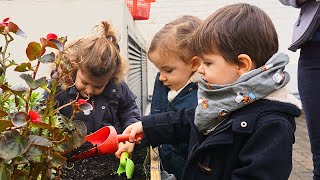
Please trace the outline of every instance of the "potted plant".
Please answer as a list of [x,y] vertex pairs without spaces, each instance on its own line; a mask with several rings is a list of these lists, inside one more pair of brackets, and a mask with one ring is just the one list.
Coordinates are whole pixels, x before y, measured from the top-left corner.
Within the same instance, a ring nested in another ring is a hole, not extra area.
[[[70,73],[71,62],[62,59],[61,53],[67,40],[66,37],[59,37],[51,32],[45,37],[41,37],[39,42],[30,42],[26,47],[27,62],[18,63],[11,59],[8,48],[13,41],[15,37],[25,37],[25,34],[17,24],[11,22],[9,18],[5,18],[0,24],[0,38],[4,39],[4,43],[0,48],[0,179],[57,179],[74,177],[80,173],[84,169],[89,171],[86,176],[92,178],[96,172],[98,173],[96,177],[100,176],[106,179],[131,179],[145,179],[146,175],[146,167],[149,163],[145,161],[145,150],[134,154],[132,161],[125,152],[120,161],[111,155],[96,156],[74,162],[70,162],[67,157],[74,152],[80,151],[83,146],[88,144],[84,142],[87,135],[87,130],[85,124],[81,121],[74,119],[76,114],[83,110],[85,114],[93,108],[85,99],[77,99],[56,109],[54,100],[59,80],[71,78]],[[51,63],[54,67],[50,79],[50,87],[47,77],[39,77],[38,70],[45,64]],[[6,79],[13,73],[19,73],[21,80],[25,82],[26,87],[11,85]],[[60,114],[58,110],[67,106],[72,106],[74,111],[71,119]],[[42,92],[46,91],[49,95],[45,100],[39,90]],[[133,175],[133,161],[137,163],[135,167],[136,171]],[[91,169],[92,164],[97,164],[99,168]],[[58,53],[52,53],[53,49]],[[9,68],[14,70],[12,73]]]
[[[74,119],[76,113],[88,110],[91,105],[84,100],[74,100],[64,106],[73,106],[74,112],[70,119],[59,114],[59,109],[55,109],[54,104],[54,98],[59,79],[69,76],[68,62],[61,63],[61,56],[56,55],[52,52],[46,53],[46,49],[54,49],[60,52],[64,50],[64,45],[67,39],[66,37],[59,38],[54,34],[50,33],[45,37],[40,38],[40,42],[30,42],[26,49],[27,62],[17,63],[10,58],[10,53],[7,52],[9,44],[13,42],[16,35],[24,37],[25,35],[19,26],[5,18],[0,24],[0,35],[4,40],[4,45],[0,47],[0,179],[43,179],[60,178],[61,168],[65,165],[67,159],[62,155],[82,145],[87,134],[87,129],[83,122]],[[10,85],[6,80],[9,68],[13,67],[15,72],[20,73],[20,78],[25,81],[28,87],[18,87]],[[57,69],[51,73],[51,89],[47,89],[48,81],[46,77],[38,77],[38,71],[41,65],[52,62]],[[40,97],[40,93],[34,91],[41,88],[48,92],[49,96],[46,100]]]

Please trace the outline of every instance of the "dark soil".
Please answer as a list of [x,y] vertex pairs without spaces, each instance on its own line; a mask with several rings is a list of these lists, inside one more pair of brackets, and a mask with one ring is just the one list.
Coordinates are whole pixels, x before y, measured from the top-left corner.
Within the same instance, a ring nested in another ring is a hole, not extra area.
[[[119,166],[120,160],[116,158],[114,154],[105,155],[92,157],[86,159],[82,159],[72,162],[68,162],[67,167],[62,169],[62,179],[67,180],[84,180],[82,179],[89,180],[127,180],[125,173],[124,173],[119,176],[116,172]],[[144,163],[147,153],[147,148],[145,148],[140,150],[133,153],[132,159],[135,165],[135,167],[133,175],[132,180],[144,180],[148,179],[149,169],[149,163]],[[71,153],[65,156],[69,159],[71,156],[83,151],[87,150],[93,146],[89,143],[85,143],[79,148],[71,152]]]

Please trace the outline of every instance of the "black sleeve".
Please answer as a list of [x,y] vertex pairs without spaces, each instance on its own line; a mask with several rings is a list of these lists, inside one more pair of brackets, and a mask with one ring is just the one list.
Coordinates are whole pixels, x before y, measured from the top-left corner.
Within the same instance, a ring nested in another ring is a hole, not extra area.
[[121,85],[122,93],[122,99],[118,110],[119,112],[119,116],[120,122],[123,126],[123,128],[125,128],[131,124],[140,121],[140,113],[137,105],[135,100],[136,98],[136,97],[130,90],[126,83],[123,82]]
[[146,138],[150,145],[154,147],[163,144],[174,144],[182,142],[187,143],[189,142],[190,132],[190,125],[194,120],[195,109],[191,109],[187,110],[183,109],[176,112],[171,111],[147,116],[143,116],[141,119],[143,126],[144,134],[144,138]]

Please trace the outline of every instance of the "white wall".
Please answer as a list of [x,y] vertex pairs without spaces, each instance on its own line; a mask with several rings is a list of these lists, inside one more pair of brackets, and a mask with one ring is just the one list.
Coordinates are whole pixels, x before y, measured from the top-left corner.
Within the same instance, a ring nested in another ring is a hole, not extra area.
[[[294,8],[285,6],[281,4],[278,0],[158,0],[151,4],[151,10],[150,19],[145,21],[136,21],[142,30],[148,44],[155,33],[168,22],[181,16],[187,14],[196,16],[202,19],[206,18],[209,15],[219,8],[226,5],[240,2],[252,4],[257,6],[263,9],[272,19],[278,33],[280,46],[279,51],[283,52],[288,54],[291,60],[290,65],[288,65],[286,69],[291,75],[291,81],[289,86],[292,91],[297,91],[297,80],[296,75],[297,61],[299,52],[294,53],[286,49],[291,42],[292,28],[295,21],[298,16],[299,10]],[[153,88],[152,84],[155,76],[156,68],[149,63],[152,70],[149,71],[149,92],[153,93],[152,92]]]
[[[38,42],[41,37],[45,37],[49,33],[54,33],[60,36],[67,36],[69,41],[71,41],[83,36],[91,35],[95,33],[93,27],[97,25],[102,21],[105,20],[111,23],[120,36],[120,46],[122,54],[126,57],[127,51],[127,31],[133,32],[139,40],[142,47],[145,46],[145,41],[136,26],[128,9],[123,1],[115,0],[33,0],[12,0],[10,1],[0,0],[0,21],[6,17],[10,17],[10,20],[18,25],[26,34],[28,38],[23,38],[19,36],[14,36],[15,39],[8,50],[11,54],[11,57],[18,62],[28,61],[25,50],[29,42],[35,41]],[[12,84],[20,84],[22,82],[17,73],[10,72],[8,79]],[[48,67],[40,67],[42,71],[38,74],[42,76],[44,75],[48,76],[50,71]],[[0,46],[4,45],[2,35],[0,38]]]
[[[299,52],[293,53],[287,50],[287,48],[291,41],[292,30],[293,24],[298,15],[299,10],[282,5],[278,0],[175,0],[158,0],[151,5],[150,20],[138,21],[134,23],[127,9],[124,5],[124,0],[12,0],[8,1],[4,0],[0,0],[0,21],[6,17],[10,17],[12,21],[19,25],[23,31],[27,34],[27,38],[22,38],[15,35],[15,40],[9,50],[13,58],[19,62],[28,61],[25,52],[28,42],[35,41],[39,41],[39,37],[44,37],[47,33],[52,32],[62,36],[67,36],[70,40],[81,36],[90,34],[92,31],[92,27],[104,20],[110,21],[118,31],[121,37],[121,47],[125,47],[127,27],[129,23],[131,30],[139,37],[143,34],[148,44],[155,33],[168,22],[176,18],[186,14],[194,15],[203,19],[222,6],[233,3],[244,2],[256,5],[266,11],[270,16],[273,21],[278,32],[280,47],[280,51],[289,54],[291,61],[287,69],[291,75],[292,79],[290,86],[292,91],[296,91],[296,67]],[[148,80],[149,94],[152,94],[154,77],[157,71],[153,65],[149,63]],[[9,80],[18,83],[22,82],[17,76],[9,76]],[[121,48],[122,53],[126,55],[126,48]],[[46,75],[49,71],[44,71],[42,74]],[[4,43],[0,39],[0,46]],[[137,28],[143,33],[139,34]]]

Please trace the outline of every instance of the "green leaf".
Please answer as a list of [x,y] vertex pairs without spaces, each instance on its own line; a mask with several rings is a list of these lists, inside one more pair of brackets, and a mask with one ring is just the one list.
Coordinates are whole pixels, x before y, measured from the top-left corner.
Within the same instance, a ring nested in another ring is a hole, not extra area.
[[31,88],[35,89],[43,85],[43,84],[47,84],[47,82],[46,77],[42,77],[34,81],[34,84]]
[[37,123],[32,123],[31,126],[37,128],[42,128],[50,130],[54,129],[51,127],[52,126],[44,122],[39,122]]
[[43,153],[41,149],[37,147],[33,146],[31,146],[26,153],[26,156],[28,160],[34,162],[39,163],[41,162]]
[[31,144],[29,138],[24,137],[20,135],[20,133],[16,130],[12,130],[10,131],[6,131],[1,134],[0,135],[0,157],[6,160],[9,160],[22,155],[28,150]]
[[129,153],[127,152],[122,152],[120,156],[120,164],[118,168],[117,173],[119,176],[124,172],[126,172],[127,179],[131,179],[132,177],[132,175],[134,171],[134,165],[133,161],[129,158]]
[[[37,163],[35,162],[30,162],[30,166],[32,166],[32,170],[29,175],[29,177],[35,177],[35,179],[40,179],[38,178],[41,172],[44,168],[43,168],[45,164],[44,162]],[[48,168],[49,170],[48,166],[46,169]]]
[[63,45],[59,40],[53,39],[48,40],[45,38],[40,38],[40,41],[43,47],[49,47],[59,50],[61,52],[63,49]]
[[15,23],[11,22],[8,23],[9,31],[15,33],[17,32],[19,28]]
[[25,164],[29,163],[29,161],[25,158],[27,157],[21,156],[17,157],[16,157],[13,163],[14,165]]
[[67,158],[66,158],[59,153],[58,152],[54,152],[52,155],[53,158],[51,162],[51,166],[57,168],[61,167],[62,165],[66,165],[67,163]]
[[26,125],[29,119],[29,117],[27,113],[23,112],[19,112],[15,113],[11,121],[12,121],[12,124],[16,127],[21,127]]
[[6,162],[2,161],[0,161],[0,180],[7,180],[11,179],[11,174],[13,169],[13,165],[11,164],[7,164]]
[[29,137],[32,144],[34,144],[40,146],[49,147],[53,145],[53,143],[51,141],[44,137],[35,135],[30,135]]
[[87,128],[83,121],[77,120],[75,120],[71,122],[72,127],[74,127],[71,129],[76,129],[76,131],[72,131],[72,142],[73,147],[79,147],[85,142],[85,138],[87,134]]
[[85,141],[85,136],[80,135],[77,131],[72,131],[72,141],[71,139],[72,143],[72,146],[75,148],[80,147]]
[[134,171],[134,164],[132,160],[128,158],[127,161],[126,168],[125,172],[126,170],[126,173],[127,179],[131,179]]
[[14,61],[16,60],[11,59],[13,60],[9,60],[8,63],[9,63],[8,66],[16,65],[18,64]]
[[0,132],[2,132],[6,130],[6,128],[11,127],[13,126],[12,122],[9,120],[0,120]]
[[17,32],[15,34],[22,37],[27,37],[25,33],[19,28]]
[[59,144],[55,147],[57,147],[56,150],[59,151],[64,152],[73,150],[74,148],[71,142],[64,142],[66,143]]
[[27,50],[26,48],[26,53],[29,60],[31,61],[36,59],[41,53],[42,49],[40,44],[36,42],[30,42],[28,45]]
[[48,42],[47,46],[58,50],[61,52],[63,49],[63,44],[58,40],[54,39],[50,39]]
[[14,71],[21,72],[25,72],[30,70],[34,70],[33,69],[30,62],[26,62],[28,63],[22,63],[19,65],[15,67]]
[[9,31],[15,33],[17,35],[18,35],[22,37],[26,37],[25,33],[14,23],[12,22],[10,22],[8,23]]
[[118,168],[117,173],[119,176],[124,172],[125,172],[125,167],[120,164]]
[[40,62],[45,63],[50,63],[54,62],[55,58],[55,54],[52,52],[49,54],[47,54],[43,56],[40,60]]
[[6,26],[4,26],[0,24],[0,34],[3,34],[4,28]]
[[75,129],[74,128],[71,122],[70,122],[68,117],[61,114],[59,114],[59,118],[63,124],[67,129],[71,131],[71,130]]
[[84,139],[87,134],[87,128],[84,122],[79,120],[75,120],[71,123],[72,125],[80,135],[80,137],[81,135]]
[[36,80],[32,79],[34,78],[30,76],[32,75],[26,74],[21,74],[20,76],[24,81],[25,79],[25,81],[31,89],[36,89],[41,86],[45,83],[47,83],[46,77],[43,77]]
[[19,86],[15,86],[11,88],[10,88],[6,85],[2,84],[4,85],[1,85],[1,89],[2,87],[3,91],[8,92],[8,91],[11,92],[16,95],[20,97],[23,97],[23,95],[27,90],[26,88]]

